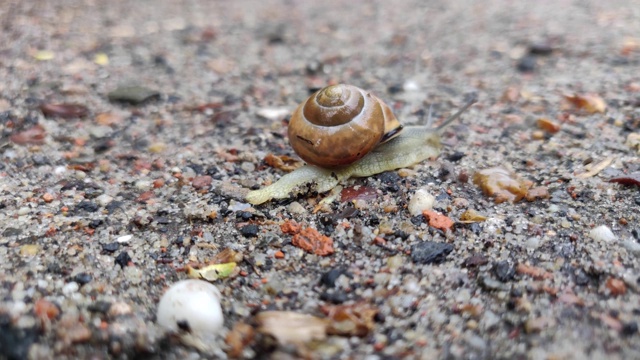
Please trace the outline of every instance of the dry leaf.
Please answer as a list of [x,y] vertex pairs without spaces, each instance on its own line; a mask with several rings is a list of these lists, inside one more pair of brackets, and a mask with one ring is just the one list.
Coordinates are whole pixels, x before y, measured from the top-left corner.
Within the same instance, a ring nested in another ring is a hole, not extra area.
[[216,280],[225,278],[231,275],[236,267],[236,262],[232,262],[228,263],[210,265],[200,269],[195,269],[187,264],[187,272],[186,270],[188,276],[197,279],[203,279],[211,282]]
[[364,302],[360,302],[352,305],[343,305],[322,307],[322,310],[328,317],[331,321],[326,333],[337,335],[348,336],[354,336],[363,337],[368,335],[375,327],[374,318],[379,311],[378,309]]
[[485,195],[494,196],[496,203],[501,203],[505,201],[516,202],[524,198],[531,185],[531,183],[520,178],[514,173],[502,167],[495,167],[477,171],[473,176],[473,183],[480,187]]
[[265,163],[270,166],[281,170],[289,172],[295,170],[303,165],[303,162],[297,159],[290,157],[286,155],[281,155],[277,156],[273,154],[268,154],[264,159]]
[[575,177],[583,179],[591,177],[596,175],[610,165],[614,159],[613,157],[610,157],[596,164],[591,166],[591,168],[586,172],[578,175]]
[[328,324],[327,320],[310,315],[287,311],[265,311],[256,315],[256,320],[259,325],[258,331],[272,336],[281,344],[302,344],[314,340],[322,340],[326,338],[326,332]]
[[573,95],[564,95],[564,98],[574,106],[579,109],[583,110],[589,114],[600,113],[604,113],[606,110],[606,102],[599,95],[595,94],[589,94],[579,95],[575,94]]
[[460,222],[464,223],[468,223],[481,222],[486,220],[487,218],[479,213],[472,209],[467,209],[460,217]]

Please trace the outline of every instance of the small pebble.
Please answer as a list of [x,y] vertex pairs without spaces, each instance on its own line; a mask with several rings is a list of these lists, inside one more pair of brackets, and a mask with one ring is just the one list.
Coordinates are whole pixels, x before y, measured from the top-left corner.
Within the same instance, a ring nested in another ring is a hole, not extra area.
[[421,215],[423,210],[432,210],[435,202],[435,197],[427,191],[429,190],[422,188],[424,189],[419,189],[415,192],[410,201],[408,207],[410,214],[413,216]]
[[609,242],[613,241],[617,238],[616,237],[613,233],[610,228],[605,225],[601,225],[593,229],[589,232],[589,237],[596,241],[600,241]]

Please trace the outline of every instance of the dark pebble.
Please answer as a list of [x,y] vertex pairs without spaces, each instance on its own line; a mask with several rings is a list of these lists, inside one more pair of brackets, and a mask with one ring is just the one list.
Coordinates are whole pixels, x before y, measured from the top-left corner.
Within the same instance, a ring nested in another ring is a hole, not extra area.
[[103,189],[90,187],[91,188],[86,188],[84,193],[84,197],[88,199],[92,199],[97,197],[103,194],[105,192],[102,190]]
[[453,247],[451,244],[428,241],[424,241],[413,246],[411,252],[411,258],[414,263],[423,264],[440,263],[444,261],[447,255],[453,251]]
[[329,302],[333,304],[340,304],[346,302],[348,299],[347,294],[341,291],[340,292],[336,291],[337,292],[324,292],[320,294],[320,299],[324,301]]
[[463,266],[468,268],[481,266],[487,264],[489,261],[487,257],[481,254],[474,254],[466,258],[463,263]]
[[636,196],[634,199],[634,201],[636,205],[640,205],[640,196]]
[[108,99],[113,102],[121,102],[136,105],[143,103],[148,100],[160,98],[160,93],[154,90],[141,86],[126,86],[124,87],[120,87],[113,91],[108,94]]
[[504,260],[499,262],[494,265],[493,272],[498,279],[503,282],[507,282],[513,279],[515,275],[515,269],[508,261]]
[[372,215],[367,221],[367,225],[370,226],[376,226],[380,224],[380,220],[379,219],[376,215]]
[[253,224],[249,224],[249,225],[244,226],[240,229],[240,233],[245,237],[249,238],[250,237],[257,237],[259,231],[259,227],[257,225]]
[[111,202],[105,206],[106,211],[107,209],[108,214],[112,214],[114,213],[116,209],[121,209],[123,206],[123,202],[119,201],[113,201]]
[[119,248],[119,243],[117,242],[110,242],[112,243],[102,244],[102,250],[105,252],[112,253],[118,250]]
[[332,269],[322,274],[321,278],[320,279],[320,284],[328,287],[331,288],[335,287],[335,281],[343,274],[350,277],[350,275],[345,268],[337,268],[336,269]]
[[622,334],[626,336],[630,336],[635,334],[638,333],[638,326],[637,322],[633,321],[626,323],[623,326],[622,330]]
[[21,229],[9,227],[3,231],[3,236],[6,237],[17,236],[21,234],[22,233],[22,229]]
[[99,300],[94,303],[87,306],[87,310],[91,312],[105,314],[110,310],[112,303],[105,301]]
[[115,263],[121,266],[121,268],[127,267],[129,263],[133,261],[132,260],[128,253],[129,252],[123,251],[115,258]]
[[170,222],[169,218],[162,216],[158,216],[154,218],[154,220],[156,223],[165,225],[170,223]]
[[575,273],[575,277],[574,282],[575,280],[576,285],[583,286],[588,285],[590,281],[590,278],[583,269],[577,269]]
[[452,154],[450,154],[447,158],[448,161],[452,162],[456,162],[460,160],[464,157],[466,156],[466,154],[461,152],[460,152],[457,151]]
[[72,279],[80,285],[84,285],[88,283],[92,280],[92,276],[90,274],[83,272],[78,274]]
[[521,59],[520,60],[517,65],[517,70],[524,73],[530,73],[535,71],[536,67],[536,58],[532,56],[526,56]]
[[236,219],[243,221],[247,221],[251,219],[253,216],[254,215],[250,212],[244,211],[240,211],[236,212]]
[[390,85],[387,89],[388,93],[393,94],[397,94],[403,92],[404,90],[403,84],[393,84],[395,85]]
[[84,200],[86,201],[82,201],[75,206],[75,211],[95,212],[99,210],[99,205],[96,203],[89,201]]
[[104,223],[103,220],[99,219],[94,219],[89,222],[88,227],[92,229],[96,229],[97,228]]
[[538,43],[532,44],[529,48],[529,53],[533,55],[547,56],[548,55],[552,54],[553,50],[553,49],[550,44],[544,42],[542,43]]
[[46,157],[42,155],[38,154],[32,156],[32,161],[35,166],[39,166],[46,165],[50,164],[50,160]]
[[388,171],[377,175],[377,179],[379,179],[382,183],[389,184],[394,184],[400,182],[401,180],[400,176],[394,171]]
[[11,325],[11,320],[8,314],[2,314],[0,317],[0,357],[8,359],[27,359],[30,347],[33,344],[37,337],[37,331],[33,328],[18,328]]
[[635,240],[638,241],[640,240],[640,230],[637,228],[635,228],[631,230],[631,232]]
[[422,224],[424,220],[424,216],[422,215],[418,215],[411,217],[411,219],[410,220],[412,224],[416,226],[420,226],[420,224]]

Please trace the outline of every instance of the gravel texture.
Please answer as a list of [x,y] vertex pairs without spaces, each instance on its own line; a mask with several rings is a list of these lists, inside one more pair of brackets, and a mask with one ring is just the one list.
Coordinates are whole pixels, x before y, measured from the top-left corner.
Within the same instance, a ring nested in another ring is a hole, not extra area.
[[[185,359],[239,357],[287,358],[562,359],[639,358],[640,284],[640,181],[609,182],[640,171],[640,1],[454,1],[297,2],[293,1],[59,1],[3,1],[0,13],[0,358],[15,359]],[[407,169],[344,182],[344,188],[365,187],[366,197],[317,205],[326,194],[313,194],[253,207],[242,202],[242,194],[277,180],[284,172],[264,164],[267,154],[294,156],[285,136],[288,113],[314,89],[340,82],[360,86],[388,102],[404,124],[424,124],[430,107],[438,122],[461,106],[467,96],[478,95],[478,103],[444,133],[442,156]],[[186,278],[186,266],[205,265],[225,249],[231,249],[239,265],[231,277],[213,282],[220,290],[226,329],[214,342],[198,345],[164,332],[155,322],[158,301],[169,285]],[[255,314],[268,310],[286,310],[334,321],[340,305],[361,306],[351,314],[364,320],[355,337],[333,323],[333,332],[322,340],[277,346],[273,337],[260,333],[238,345],[227,334],[258,333]],[[536,199],[497,203],[470,180],[477,170],[502,165],[539,190]],[[289,219],[331,238],[334,253],[322,257],[302,250],[280,226]],[[418,188],[435,195],[434,211],[455,221],[452,230],[431,226],[422,215],[412,216],[406,208]],[[568,103],[573,95],[605,100],[593,109]],[[487,218],[482,222],[459,222],[461,214],[470,209]]]

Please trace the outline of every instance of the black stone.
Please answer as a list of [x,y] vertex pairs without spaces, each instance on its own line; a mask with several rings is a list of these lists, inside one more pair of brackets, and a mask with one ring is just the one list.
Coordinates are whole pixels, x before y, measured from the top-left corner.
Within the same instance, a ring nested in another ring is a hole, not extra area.
[[121,268],[128,266],[128,265],[132,260],[128,253],[129,252],[123,251],[115,258],[115,263],[121,266]]
[[91,201],[83,200],[75,206],[75,211],[95,212],[99,210],[99,205],[96,203]]
[[623,326],[622,330],[622,334],[626,336],[630,336],[635,334],[638,333],[638,326],[637,322],[633,321],[626,323]]
[[89,222],[88,227],[92,229],[96,229],[98,227],[103,224],[103,220],[99,219],[94,219]]
[[110,242],[112,243],[102,244],[102,250],[105,252],[112,253],[118,250],[120,244],[117,242]]
[[448,156],[447,155],[447,160],[451,162],[456,162],[460,160],[464,157],[466,156],[466,154],[461,152],[456,151]]
[[91,312],[105,314],[109,311],[112,305],[112,303],[105,301],[99,300],[101,301],[96,301],[95,303],[88,305],[87,309]]
[[22,229],[9,227],[3,231],[3,236],[6,237],[17,236],[21,234],[22,233]]
[[340,276],[344,274],[345,275],[351,277],[347,270],[343,268],[335,268],[323,273],[320,279],[320,284],[331,288],[335,287],[335,282]]
[[240,229],[240,233],[245,237],[257,237],[259,231],[259,227],[257,225],[253,224],[249,224],[249,225],[244,226]]
[[343,303],[348,300],[348,299],[347,295],[343,292],[324,292],[320,294],[320,298],[321,300],[335,304],[339,304]]
[[517,65],[517,70],[524,73],[530,73],[535,71],[537,64],[536,58],[532,56],[526,56],[521,59],[520,60]]
[[88,283],[92,280],[92,276],[90,274],[83,272],[76,275],[73,280],[79,284],[80,285],[84,285]]
[[236,219],[243,221],[247,221],[251,219],[252,219],[253,215],[251,212],[243,211],[237,211],[236,214]]
[[2,314],[0,317],[0,356],[9,360],[27,359],[30,347],[35,341],[37,337],[37,331],[33,328],[18,328],[11,325],[11,320],[8,314]]
[[414,263],[423,264],[440,263],[444,261],[447,255],[453,251],[453,247],[451,244],[428,241],[424,241],[413,246],[411,252],[411,258]]
[[494,264],[493,272],[497,279],[503,282],[507,282],[513,279],[515,275],[515,269],[508,261],[504,260]]
[[400,176],[394,171],[388,171],[377,175],[377,179],[379,179],[382,183],[389,184],[394,184],[400,182],[401,180]]
[[122,208],[123,204],[123,202],[119,201],[112,201],[104,207],[107,211],[109,215],[110,214],[114,213],[116,209]]

